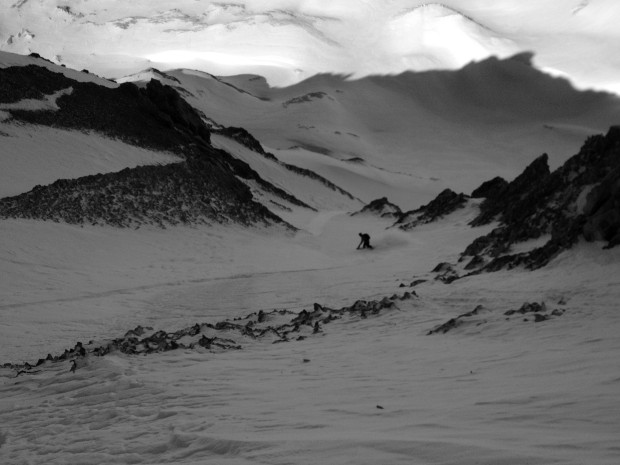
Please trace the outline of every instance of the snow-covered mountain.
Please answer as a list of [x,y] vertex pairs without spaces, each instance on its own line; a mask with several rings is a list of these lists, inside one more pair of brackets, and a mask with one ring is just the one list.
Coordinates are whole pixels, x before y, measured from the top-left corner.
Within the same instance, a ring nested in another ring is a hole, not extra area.
[[494,56],[502,58],[521,52],[534,52],[536,66],[551,73],[566,76],[581,88],[594,88],[620,92],[617,76],[619,65],[614,57],[620,38],[616,25],[620,15],[620,7],[615,0],[567,1],[543,0],[533,3],[510,0],[448,0],[430,3],[422,0],[369,1],[283,0],[269,1],[243,0],[232,2],[181,0],[95,1],[69,2],[62,0],[16,0],[4,2],[0,8],[0,50],[24,54],[36,52],[58,63],[115,78],[153,66],[163,70],[176,67],[202,70],[220,75],[255,74],[267,76],[272,85],[290,85],[318,74],[352,74],[357,77],[436,69],[457,69],[468,63]]
[[[408,209],[430,200],[444,188],[468,192],[477,187],[481,180],[497,176],[511,178],[520,173],[523,167],[543,152],[549,153],[551,166],[555,168],[576,152],[588,135],[606,131],[611,122],[618,120],[620,109],[617,98],[609,94],[577,91],[564,79],[550,77],[530,65],[530,56],[526,54],[503,60],[491,59],[468,65],[457,71],[432,71],[350,80],[341,76],[319,75],[290,87],[273,88],[257,75],[219,78],[203,73],[184,70],[172,70],[165,73],[177,80],[167,83],[188,92],[187,100],[220,125],[245,127],[270,151],[282,160],[311,169],[327,177],[367,202],[384,195]],[[366,179],[361,191],[348,184],[350,171]]]
[[[0,319],[0,463],[444,463],[448,464],[511,463],[608,464],[617,462],[618,374],[619,224],[620,103],[613,94],[576,90],[565,79],[548,77],[531,65],[531,55],[484,60],[454,71],[428,71],[351,79],[326,73],[287,87],[274,87],[257,75],[221,76],[184,69],[158,70],[150,68],[115,82],[32,57],[0,53]],[[450,17],[455,7],[445,6],[401,11],[404,22],[429,14]],[[480,34],[493,28],[461,13],[457,23]],[[86,1],[60,9],[79,23],[79,7],[93,7]],[[356,250],[359,232],[370,233],[373,249]],[[13,4],[16,11],[53,4],[30,0]],[[136,17],[123,30],[149,21]]]

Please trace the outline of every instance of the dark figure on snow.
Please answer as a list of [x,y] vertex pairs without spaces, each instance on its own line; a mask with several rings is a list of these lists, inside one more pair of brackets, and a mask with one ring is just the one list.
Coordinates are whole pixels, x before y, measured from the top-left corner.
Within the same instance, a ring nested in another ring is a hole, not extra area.
[[358,249],[363,248],[361,249],[368,248],[373,249],[373,248],[370,244],[370,237],[368,234],[364,233],[359,233],[359,235],[361,239],[361,241],[357,248]]

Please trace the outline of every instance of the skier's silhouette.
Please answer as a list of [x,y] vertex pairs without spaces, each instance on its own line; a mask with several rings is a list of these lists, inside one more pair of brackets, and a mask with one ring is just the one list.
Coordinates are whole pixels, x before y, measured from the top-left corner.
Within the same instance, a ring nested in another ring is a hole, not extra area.
[[359,235],[361,239],[360,243],[357,248],[358,249],[363,248],[361,249],[368,248],[373,249],[373,248],[370,244],[370,237],[368,234],[364,233],[359,233]]

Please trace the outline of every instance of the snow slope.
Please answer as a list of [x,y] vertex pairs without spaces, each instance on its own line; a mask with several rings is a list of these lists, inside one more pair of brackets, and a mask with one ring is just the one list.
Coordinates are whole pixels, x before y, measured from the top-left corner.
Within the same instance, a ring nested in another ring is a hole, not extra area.
[[[0,463],[110,463],[343,464],[519,464],[610,465],[620,461],[617,359],[620,355],[618,300],[620,249],[601,250],[602,243],[583,243],[555,258],[547,267],[531,272],[517,269],[468,277],[445,285],[431,271],[439,261],[455,262],[466,244],[497,226],[468,227],[478,211],[477,200],[438,221],[405,232],[389,227],[393,221],[369,215],[349,215],[360,203],[283,169],[281,165],[225,137],[213,135],[214,144],[247,161],[266,178],[314,205],[317,211],[286,205],[288,218],[301,228],[295,235],[272,229],[234,225],[128,229],[24,220],[0,220]],[[409,111],[422,122],[437,106],[409,107],[390,119],[376,121],[356,107],[341,79],[321,97],[300,98],[322,89],[283,89],[266,101],[256,97],[264,87],[258,79],[237,90],[215,78],[178,71],[172,77],[194,76],[195,87],[188,86],[206,116],[230,125],[223,116],[237,111],[239,117],[283,161],[310,166],[355,194],[386,191],[406,208],[433,194],[436,182],[414,171],[404,152],[377,149],[377,140],[394,149],[409,139],[400,113]],[[303,340],[272,344],[264,340],[244,340],[240,350],[179,349],[140,357],[115,353],[78,359],[73,373],[70,361],[46,362],[23,373],[4,362],[31,363],[74,346],[76,342],[104,344],[141,324],[169,332],[204,322],[215,323],[273,309],[311,310],[314,302],[335,308],[415,290],[418,296],[362,318],[354,316],[322,324],[321,331]],[[51,178],[148,162],[166,162],[166,154],[156,154],[96,136],[1,121],[0,149],[11,148],[9,169],[0,169],[0,185],[16,191]],[[614,113],[599,100],[561,101],[562,109],[580,110],[548,132],[560,147]],[[339,129],[356,128],[365,161],[350,161],[346,143],[321,146],[322,136],[299,137],[292,115],[308,117],[321,134],[341,115]],[[468,127],[485,126],[488,137],[480,142],[482,132],[471,134],[470,146],[481,150],[496,137],[529,133],[530,112],[512,114],[510,131],[487,113]],[[396,76],[389,86],[373,79],[353,81],[385,115],[403,95]],[[462,150],[462,138],[444,128],[445,148],[432,172],[449,173],[458,157],[447,155],[450,144]],[[489,148],[477,160],[466,150],[456,180],[494,160]],[[511,313],[525,303],[545,303],[547,319],[538,323],[534,314]],[[361,231],[369,233],[374,250],[355,250]],[[446,104],[458,119],[466,114],[454,93]],[[523,150],[540,152],[546,139],[537,134]],[[331,111],[295,111],[285,118],[287,109],[318,104]],[[453,318],[460,323],[444,334],[427,334]],[[281,135],[254,116],[260,113],[273,124],[281,124]],[[559,115],[543,106],[539,114],[556,122]],[[392,124],[396,126],[383,139],[380,132]],[[477,184],[491,177],[482,169]],[[224,88],[239,99],[221,97]],[[229,81],[238,86],[249,76]],[[560,86],[559,99],[568,95]]]
[[107,87],[113,88],[118,86],[117,82],[100,77],[85,71],[80,71],[53,63],[49,60],[40,57],[32,56],[27,56],[24,54],[11,53],[6,51],[0,51],[0,68],[16,66],[27,66],[31,65],[44,67],[54,72],[60,72],[68,78],[81,82],[92,82]]
[[[217,125],[244,127],[261,142],[266,149],[285,162],[313,170],[366,202],[385,195],[405,209],[427,202],[445,188],[471,193],[482,181],[498,176],[513,178],[532,160],[544,152],[549,153],[552,170],[576,153],[587,135],[606,131],[609,126],[620,120],[620,99],[609,94],[577,91],[566,80],[547,76],[531,66],[529,54],[503,60],[491,59],[469,65],[458,71],[433,71],[349,80],[345,76],[319,75],[293,86],[281,88],[270,87],[264,79],[257,76],[216,77],[199,71],[185,70],[169,70],[164,81],[180,90],[186,100],[204,114],[208,121]],[[132,80],[139,83],[145,76],[139,75]],[[163,78],[151,73],[148,77]],[[366,182],[351,181],[358,178]]]
[[59,179],[75,178],[92,174],[114,172],[127,168],[143,165],[172,163],[179,160],[178,156],[148,150],[133,146],[92,133],[60,130],[47,127],[26,127],[6,121],[0,123],[0,169],[3,173],[3,181],[0,185],[0,197],[12,196],[31,190],[34,186],[49,184]]
[[[550,267],[534,272],[503,272],[464,279],[448,285],[432,280],[415,288],[420,297],[365,320],[337,321],[324,326],[323,332],[300,342],[274,344],[255,342],[238,351],[219,353],[181,350],[141,357],[118,355],[86,358],[72,374],[69,362],[43,365],[27,376],[3,369],[0,387],[0,455],[5,463],[45,462],[150,463],[340,463],[385,463],[508,464],[513,463],[608,464],[617,462],[618,378],[615,363],[620,352],[617,336],[618,250],[602,251],[594,243],[562,255]],[[475,211],[473,206],[437,224],[425,225],[413,234],[382,231],[385,223],[366,217],[333,216],[322,229],[287,240],[255,231],[184,229],[140,232],[3,220],[3,266],[13,277],[20,270],[30,281],[11,280],[13,305],[2,305],[3,320],[13,322],[3,330],[2,360],[31,359],[87,339],[115,337],[138,324],[169,330],[275,308],[302,309],[316,302],[329,306],[351,305],[356,298],[374,298],[402,291],[398,284],[417,278],[430,278],[428,271],[437,261],[451,259],[476,232],[465,225]],[[542,302],[565,311],[562,316],[540,323],[502,315],[526,302]],[[487,309],[480,319],[446,334],[427,336],[428,330],[481,304]],[[367,252],[353,251],[356,230],[369,230],[377,249]],[[7,261],[7,255],[17,252],[21,260]]]

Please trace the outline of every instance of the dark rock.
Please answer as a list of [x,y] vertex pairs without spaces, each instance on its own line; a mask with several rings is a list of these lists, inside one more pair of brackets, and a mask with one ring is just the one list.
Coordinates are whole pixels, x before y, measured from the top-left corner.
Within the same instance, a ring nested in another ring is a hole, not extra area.
[[45,58],[38,53],[34,52],[33,52],[28,55],[28,56],[34,58],[40,59],[49,63],[54,64],[52,61],[46,58]]
[[227,127],[215,130],[212,132],[223,135],[238,142],[249,149],[267,157],[273,160],[278,160],[275,156],[266,152],[258,140],[244,128],[240,127]]
[[290,105],[295,104],[306,103],[311,102],[314,100],[326,98],[333,100],[329,95],[324,92],[320,91],[318,92],[313,92],[297,97],[290,99],[283,103],[282,102],[282,106],[286,108]]
[[[314,303],[312,312],[304,310],[297,313],[286,310],[260,311],[242,318],[220,321],[214,324],[209,323],[197,324],[171,333],[161,330],[141,339],[146,330],[141,326],[126,332],[124,336],[97,347],[85,346],[79,342],[70,350],[55,358],[50,353],[46,360],[41,359],[36,363],[41,366],[47,360],[56,361],[70,359],[75,366],[77,357],[89,355],[103,356],[116,351],[129,355],[152,354],[175,350],[201,347],[213,352],[242,349],[242,345],[228,335],[236,335],[243,340],[258,340],[266,338],[273,343],[290,342],[289,333],[306,333],[296,335],[295,340],[301,341],[312,335],[324,333],[324,325],[348,315],[351,321],[356,321],[358,316],[365,319],[378,315],[383,310],[395,308],[395,302],[387,296],[379,300],[358,300],[353,305],[337,310]],[[26,362],[22,365],[15,365],[16,369],[23,368],[25,373],[31,373],[32,365]],[[413,298],[413,294],[405,293],[401,299]],[[193,341],[185,339],[181,342],[181,338],[193,338]],[[245,324],[236,323],[245,320]],[[220,338],[218,334],[226,336]]]
[[432,271],[432,272],[437,273],[442,273],[444,272],[452,269],[452,265],[450,263],[446,262],[440,262]]
[[395,218],[399,218],[402,214],[401,208],[391,202],[390,203],[386,196],[372,201],[361,209],[360,211],[352,213],[351,216],[354,216],[360,214],[373,214],[383,218],[388,217]]
[[[471,262],[470,274],[514,268],[519,265],[533,270],[544,266],[560,253],[576,244],[580,239],[605,241],[607,249],[620,244],[620,126],[612,126],[606,135],[592,136],[587,139],[579,152],[553,173],[549,172],[546,154],[538,158],[518,177],[491,197],[487,197],[480,207],[480,214],[472,221],[471,226],[483,225],[497,219],[501,225],[488,234],[477,239],[465,249],[461,258],[480,256],[488,259],[487,261]],[[527,252],[510,254],[511,245],[545,236],[551,236],[546,243]]]
[[620,165],[610,171],[592,191],[588,194],[586,204],[584,208],[584,214],[587,218],[583,227],[583,234],[586,240],[591,241],[604,241],[608,242],[608,247],[612,247],[618,244],[620,239]]
[[433,272],[438,273],[435,277],[435,280],[439,280],[447,284],[448,284],[459,278],[458,273],[454,269],[452,265],[446,262],[442,262],[436,266],[433,270]]
[[[495,219],[495,217],[505,212],[510,212],[511,215],[517,215],[520,210],[527,207],[527,204],[522,204],[524,192],[528,192],[532,187],[544,181],[550,174],[548,163],[548,156],[546,153],[535,159],[515,180],[506,185],[492,198],[488,198],[481,204],[481,212],[471,223],[472,227],[487,224]],[[516,206],[517,211],[513,212]],[[511,206],[510,210],[506,207]]]
[[483,310],[484,310],[484,306],[482,305],[478,305],[470,312],[463,314],[463,316],[468,317],[472,316],[477,315]]
[[45,95],[49,95],[55,92],[72,87],[74,81],[70,80],[60,73],[53,73],[45,68],[34,65],[11,67],[0,69],[0,103],[12,103],[27,99],[42,99]]
[[[427,335],[438,334],[444,334],[466,324],[479,326],[488,323],[486,319],[479,318],[483,313],[489,311],[482,305],[478,305],[471,311],[450,319],[444,323],[427,332]],[[553,317],[560,316],[565,312],[556,309],[549,314],[546,313],[546,306],[544,302],[540,303],[532,302],[534,303],[525,302],[518,310],[512,309],[507,311],[503,314],[507,316],[518,315],[528,315],[532,317],[534,322],[540,322],[549,320]],[[525,323],[531,319],[526,317],[522,319]],[[506,321],[510,321],[512,318],[505,318]]]
[[457,318],[453,318],[434,329],[429,331],[427,334],[428,335],[436,334],[440,333],[444,334],[462,324],[462,321]]
[[474,256],[471,260],[465,267],[466,270],[475,269],[481,267],[485,262],[484,258],[479,255],[474,255]]
[[145,92],[146,96],[155,106],[159,111],[158,116],[165,121],[171,120],[175,127],[187,128],[194,135],[201,138],[206,143],[210,143],[210,132],[197,111],[182,98],[176,90],[169,86],[162,84],[159,80],[153,79],[146,84]]
[[446,322],[429,331],[427,335],[437,334],[440,333],[444,334],[464,324],[471,317],[479,315],[485,309],[483,305],[478,305],[471,311],[460,315],[455,318],[452,318]]
[[471,198],[493,198],[497,197],[500,193],[504,191],[508,185],[507,181],[500,177],[496,177],[492,179],[483,183],[471,193]]
[[546,305],[543,301],[541,304],[534,302],[532,303],[526,302],[517,310],[509,310],[504,313],[504,315],[522,314],[542,312],[546,311]]
[[175,153],[186,161],[162,166],[141,166],[116,173],[88,176],[73,180],[60,180],[49,186],[40,186],[27,193],[0,201],[0,218],[25,218],[68,222],[74,224],[102,224],[120,227],[136,227],[146,224],[159,226],[234,221],[243,224],[279,224],[294,230],[265,207],[255,202],[249,188],[236,177],[254,180],[266,190],[293,203],[311,208],[289,194],[262,179],[248,164],[210,146],[210,132],[199,113],[184,100],[175,89],[152,79],[143,90],[130,83],[125,83],[116,88],[109,88],[90,83],[78,82],[38,66],[0,68],[0,102],[12,102],[27,98],[41,98],[58,90],[72,88],[73,92],[58,98],[58,111],[9,110],[14,119],[28,123],[80,130],[95,131],[131,144],[155,150]]
[[214,338],[209,338],[204,335],[203,335],[198,342],[198,345],[207,349],[210,349],[211,347],[212,341],[213,343]]
[[449,189],[445,189],[433,200],[429,203],[414,210],[403,213],[394,225],[403,230],[409,230],[420,224],[426,224],[437,220],[459,209],[464,207],[468,198],[464,193],[457,194],[453,191]]

